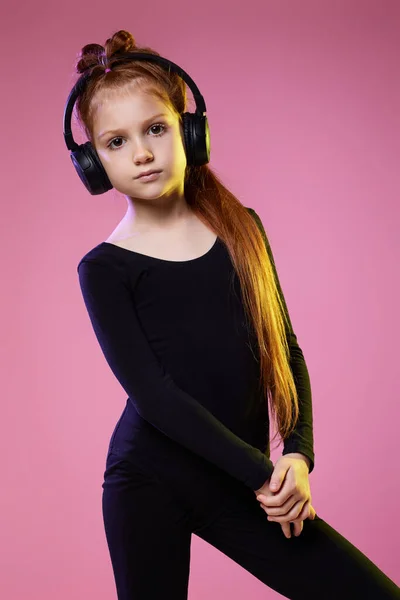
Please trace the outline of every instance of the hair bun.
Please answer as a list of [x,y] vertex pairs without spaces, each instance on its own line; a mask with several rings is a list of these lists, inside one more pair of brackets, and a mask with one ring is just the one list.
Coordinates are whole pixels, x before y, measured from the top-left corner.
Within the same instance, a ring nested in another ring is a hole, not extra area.
[[104,64],[105,51],[104,47],[98,44],[92,43],[84,46],[81,50],[78,56],[78,61],[76,65],[76,71],[79,73],[83,73],[89,69],[95,66],[100,64]]
[[93,43],[85,45],[81,50],[78,56],[78,60],[76,66],[76,71],[81,74],[92,68],[99,66],[105,67],[115,58],[124,53],[138,50],[135,40],[131,33],[125,30],[119,30],[106,40],[105,47],[99,44]]
[[132,34],[125,30],[119,30],[106,40],[105,46],[94,43],[88,44],[83,47],[78,56],[78,60],[76,66],[76,72],[80,74],[84,73],[90,69],[100,66],[103,71],[107,67],[112,67],[114,60],[117,60],[120,55],[130,52],[143,52],[160,56],[159,53],[148,47],[138,47]]
[[137,49],[136,42],[132,34],[125,30],[120,30],[114,33],[112,37],[108,38],[105,44],[105,53],[108,61],[110,60],[116,55],[128,52],[134,51]]

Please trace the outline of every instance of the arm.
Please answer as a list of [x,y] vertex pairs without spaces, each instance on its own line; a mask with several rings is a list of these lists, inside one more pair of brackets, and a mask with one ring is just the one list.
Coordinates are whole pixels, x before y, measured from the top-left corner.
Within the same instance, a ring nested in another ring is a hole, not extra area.
[[279,280],[270,244],[260,218],[252,208],[246,208],[250,213],[256,222],[263,236],[274,273],[278,291],[282,300],[285,311],[288,318],[289,328],[287,333],[290,353],[290,364],[296,385],[299,398],[299,419],[295,429],[289,437],[284,442],[282,455],[296,453],[300,453],[309,459],[309,474],[314,468],[314,453],[312,399],[310,379],[303,353],[298,343],[292,325],[285,300]]
[[83,259],[78,266],[79,281],[84,301],[97,339],[108,364],[140,416],[167,436],[216,465],[254,490],[259,488],[272,474],[273,464],[260,450],[247,443],[231,431],[198,401],[177,386],[155,356],[138,320],[123,266],[112,262],[88,259]]

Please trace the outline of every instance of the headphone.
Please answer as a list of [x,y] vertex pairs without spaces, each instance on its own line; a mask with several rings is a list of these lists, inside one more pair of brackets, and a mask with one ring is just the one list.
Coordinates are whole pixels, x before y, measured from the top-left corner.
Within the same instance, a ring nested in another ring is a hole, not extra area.
[[[166,58],[153,54],[141,52],[130,52],[119,55],[117,61],[127,59],[151,61],[159,64],[163,67],[178,74],[186,83],[192,91],[196,106],[196,113],[186,112],[182,114],[182,119],[184,139],[184,143],[188,165],[200,166],[208,163],[210,159],[210,135],[208,121],[206,115],[206,105],[204,99],[195,83],[187,73],[179,66]],[[71,151],[70,156],[78,175],[90,194],[95,195],[105,193],[113,187],[93,145],[89,142],[79,145],[74,140],[71,129],[71,120],[73,107],[77,98],[83,91],[87,82],[90,77],[90,73],[84,73],[76,82],[68,97],[64,110],[63,125],[63,134],[67,148]]]

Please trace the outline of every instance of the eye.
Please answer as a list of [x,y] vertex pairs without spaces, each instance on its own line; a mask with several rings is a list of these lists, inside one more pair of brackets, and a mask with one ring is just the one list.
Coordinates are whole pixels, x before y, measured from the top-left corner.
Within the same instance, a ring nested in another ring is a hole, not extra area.
[[160,123],[158,123],[151,126],[150,129],[153,129],[155,127],[161,127],[163,128],[161,133],[155,135],[154,137],[158,137],[162,135],[164,132],[166,128],[166,126]]
[[[149,131],[153,129],[154,128],[162,128],[161,133],[154,134],[154,135],[150,137],[159,137],[163,135],[165,133],[166,127],[163,123],[157,123],[152,125],[149,129]],[[120,149],[122,147],[121,145],[116,147],[112,145],[114,144],[116,140],[119,140],[124,139],[120,136],[119,136],[112,139],[107,146],[112,151]]]
[[119,146],[116,148],[111,145],[116,141],[114,140],[120,140],[123,138],[119,137],[115,137],[117,138],[113,138],[113,140],[111,140],[107,147],[111,150],[116,150],[120,148],[122,146]]

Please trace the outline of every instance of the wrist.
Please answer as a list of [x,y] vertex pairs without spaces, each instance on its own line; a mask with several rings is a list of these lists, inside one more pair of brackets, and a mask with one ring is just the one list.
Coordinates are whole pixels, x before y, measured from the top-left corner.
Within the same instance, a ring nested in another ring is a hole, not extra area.
[[306,464],[309,471],[311,462],[310,460],[307,456],[301,453],[288,453],[281,456],[284,456],[282,457],[295,458],[302,459]]

